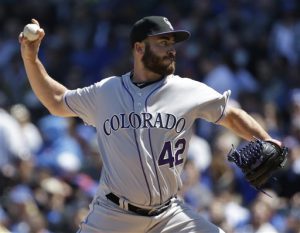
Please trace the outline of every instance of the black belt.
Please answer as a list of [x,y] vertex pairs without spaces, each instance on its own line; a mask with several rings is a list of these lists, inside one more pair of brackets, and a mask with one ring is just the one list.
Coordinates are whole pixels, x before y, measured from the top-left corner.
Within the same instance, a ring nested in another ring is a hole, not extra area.
[[[129,203],[128,204],[128,210],[135,213],[139,215],[146,216],[154,216],[158,215],[163,212],[170,206],[171,200],[170,200],[167,202],[161,207],[157,209],[152,210],[154,209],[148,210],[150,209],[144,209],[133,205]],[[106,195],[107,199],[108,199],[114,203],[119,206],[120,205],[119,202],[120,198],[114,194],[112,193],[110,193]]]

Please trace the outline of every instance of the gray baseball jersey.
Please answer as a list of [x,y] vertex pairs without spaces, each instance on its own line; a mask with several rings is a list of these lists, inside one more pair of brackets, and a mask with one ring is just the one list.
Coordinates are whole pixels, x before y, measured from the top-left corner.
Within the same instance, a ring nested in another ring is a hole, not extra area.
[[180,176],[186,156],[194,122],[198,117],[211,122],[217,122],[223,115],[230,91],[221,94],[204,84],[188,78],[184,78],[174,75],[167,76],[161,80],[143,88],[139,88],[131,82],[130,72],[120,77],[116,76],[107,78],[95,84],[85,88],[67,91],[64,99],[67,106],[81,118],[85,123],[96,127],[99,147],[103,162],[103,168],[101,176],[99,190],[109,193],[111,192],[126,199],[131,203],[140,207],[151,206],[159,206],[178,192],[182,185]]

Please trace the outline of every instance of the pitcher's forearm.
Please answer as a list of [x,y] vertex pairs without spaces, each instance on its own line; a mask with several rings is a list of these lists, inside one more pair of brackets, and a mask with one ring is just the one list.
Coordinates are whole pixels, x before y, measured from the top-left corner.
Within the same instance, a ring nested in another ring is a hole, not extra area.
[[37,30],[38,36],[35,40],[31,41],[26,38],[22,31],[19,35],[19,39],[21,54],[24,64],[26,72],[28,78],[33,91],[42,104],[48,109],[51,114],[59,116],[77,116],[69,108],[65,106],[63,99],[63,95],[68,89],[50,77],[47,72],[45,68],[39,59],[38,56],[39,49],[41,42],[45,35],[45,33],[43,29],[39,27],[38,21],[32,18],[32,23],[37,25],[39,29]]
[[269,134],[262,128],[254,118],[244,111],[240,109],[228,107],[228,111],[227,116],[219,123],[234,132],[236,134],[240,136],[240,137],[249,141],[253,139],[253,137],[256,137],[263,140],[267,140],[271,138]]
[[63,98],[62,100],[64,94],[68,89],[50,77],[42,64],[38,58],[34,61],[27,59],[29,60],[23,60],[28,79],[32,88],[34,92],[37,97],[41,102],[52,114],[56,115],[60,115],[64,112],[63,102]]

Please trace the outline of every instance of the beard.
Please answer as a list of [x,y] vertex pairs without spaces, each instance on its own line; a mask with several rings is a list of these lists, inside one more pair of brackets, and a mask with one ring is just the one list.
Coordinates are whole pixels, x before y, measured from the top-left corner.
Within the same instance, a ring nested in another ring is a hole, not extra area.
[[[147,43],[146,42],[145,51],[145,52],[143,56],[142,61],[145,67],[146,68],[151,71],[160,75],[164,76],[172,74],[175,72],[175,56],[172,54],[168,55],[170,56],[165,56],[161,57],[154,54],[150,47],[151,46]],[[167,60],[171,62],[168,64],[163,62]]]

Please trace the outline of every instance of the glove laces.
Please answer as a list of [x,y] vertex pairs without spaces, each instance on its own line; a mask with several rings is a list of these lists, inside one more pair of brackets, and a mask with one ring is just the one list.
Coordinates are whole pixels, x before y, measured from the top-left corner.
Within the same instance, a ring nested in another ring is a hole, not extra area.
[[251,165],[255,165],[257,160],[259,159],[259,155],[262,151],[263,147],[263,144],[261,140],[256,138],[255,141],[252,141],[243,148],[239,150],[237,150],[232,144],[232,147],[227,157],[230,162],[234,162],[242,169],[247,168]]

